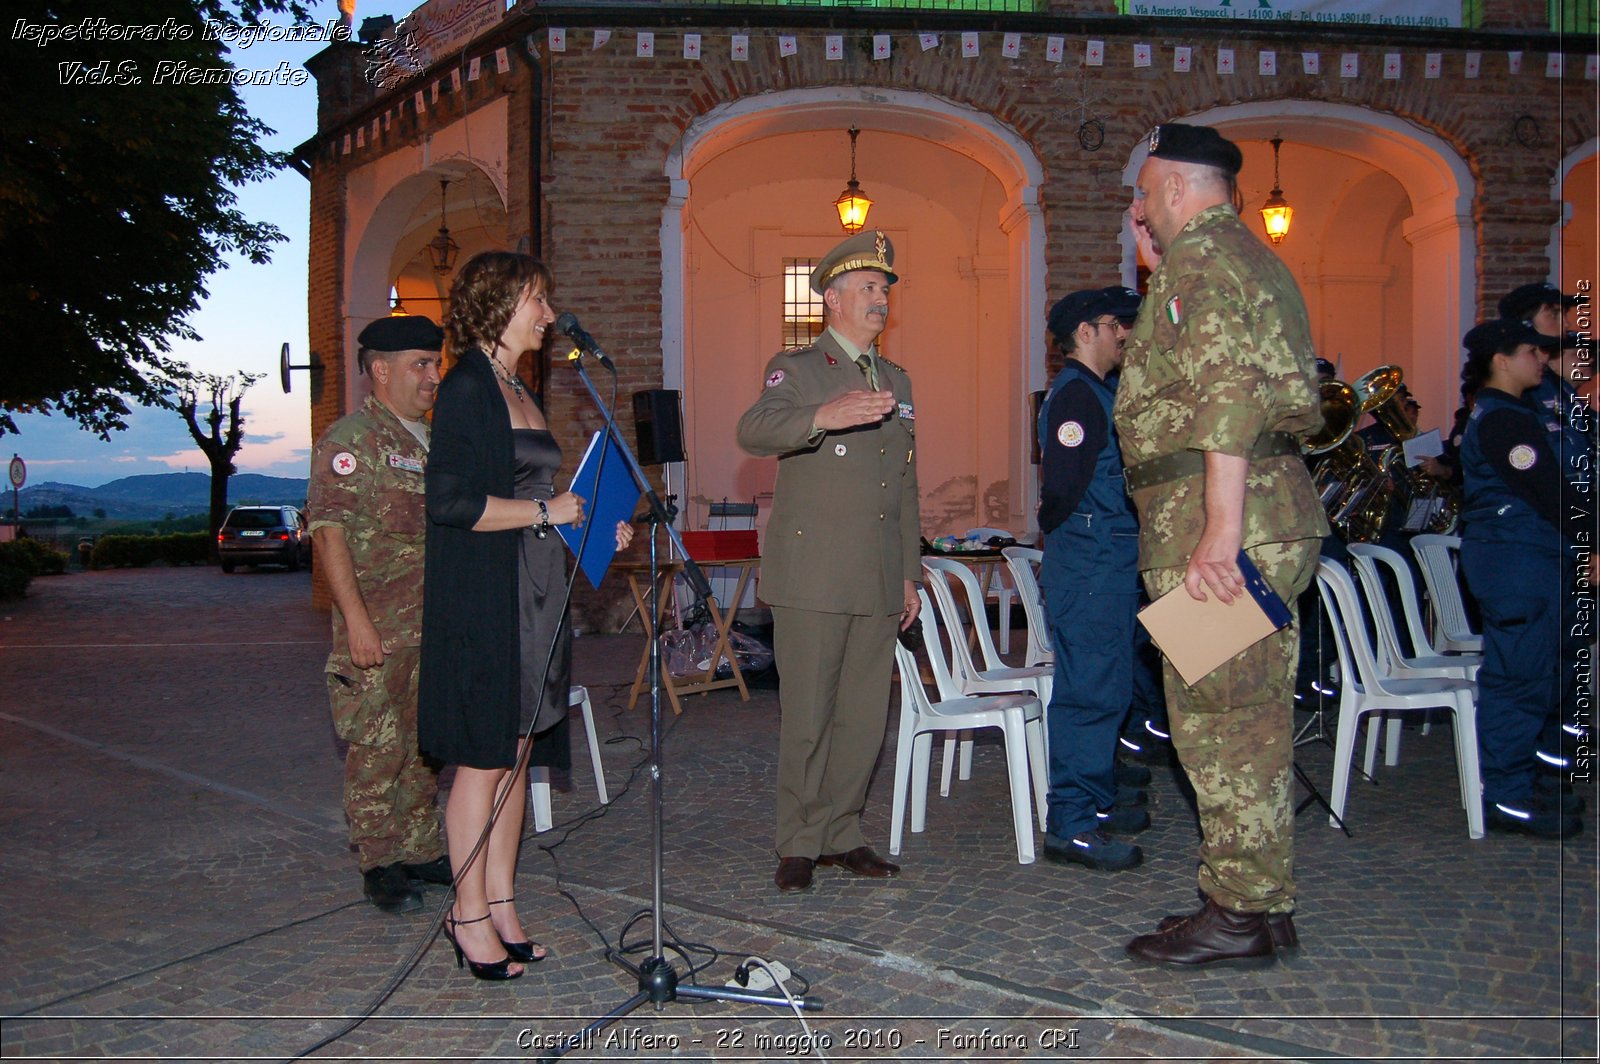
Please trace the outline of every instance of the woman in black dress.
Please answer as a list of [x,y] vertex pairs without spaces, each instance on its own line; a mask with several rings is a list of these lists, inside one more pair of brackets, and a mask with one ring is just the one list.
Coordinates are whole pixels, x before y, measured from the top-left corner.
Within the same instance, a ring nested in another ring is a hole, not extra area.
[[[428,511],[418,737],[422,752],[457,768],[444,818],[457,895],[445,929],[458,957],[480,979],[514,979],[547,952],[525,933],[515,908],[513,884],[527,798],[526,774],[513,771],[524,744],[531,744],[530,763],[565,768],[570,760],[566,720],[570,665],[570,626],[564,612],[565,547],[551,526],[583,523],[584,499],[553,487],[562,455],[542,411],[515,373],[523,353],[540,348],[555,315],[550,305],[551,275],[538,259],[506,252],[485,252],[463,265],[452,288],[445,330],[458,360],[441,383],[435,408],[426,481]],[[632,532],[624,522],[616,529],[618,547],[626,546]],[[483,831],[503,793],[504,803],[485,841]]]

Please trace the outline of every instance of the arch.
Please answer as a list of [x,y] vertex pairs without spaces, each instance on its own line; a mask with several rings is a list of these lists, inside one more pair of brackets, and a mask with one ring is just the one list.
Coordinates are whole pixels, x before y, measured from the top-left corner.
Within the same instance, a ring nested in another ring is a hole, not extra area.
[[[1461,349],[1458,342],[1476,318],[1476,230],[1472,215],[1476,186],[1467,162],[1446,140],[1410,121],[1388,113],[1350,105],[1307,100],[1279,99],[1210,108],[1187,115],[1182,121],[1214,127],[1236,140],[1264,140],[1293,124],[1294,140],[1358,158],[1394,176],[1411,200],[1412,214],[1402,225],[1402,233],[1412,250],[1412,362],[1420,370],[1410,385],[1426,405],[1443,412],[1456,408]],[[1131,187],[1147,152],[1142,139],[1134,148],[1124,173],[1124,184]],[[1136,268],[1136,251],[1124,232],[1124,277],[1131,280]]]
[[[418,170],[406,171],[385,166],[383,173],[352,175],[352,184],[358,178],[375,184],[387,178],[394,181],[380,197],[363,197],[371,209],[365,218],[350,217],[351,239],[343,317],[345,332],[345,409],[353,410],[363,401],[366,387],[355,370],[356,336],[370,322],[389,313],[389,291],[403,265],[417,256],[440,224],[439,181],[445,177],[466,187],[447,209],[455,224],[445,221],[462,249],[462,260],[481,248],[482,239],[470,240],[465,222],[471,219],[479,230],[493,228],[482,219],[479,199],[492,195],[492,207],[503,231],[506,208],[504,177],[465,157],[457,156],[428,165],[423,160]],[[443,299],[449,285],[444,279],[432,279],[437,298]],[[419,310],[438,321],[442,302]]]
[[691,275],[686,230],[695,174],[724,153],[766,138],[844,129],[854,115],[870,110],[875,131],[914,138],[965,157],[991,175],[1001,187],[1003,200],[995,222],[1005,237],[1005,303],[1009,317],[1001,331],[1011,349],[1006,363],[1012,418],[1008,430],[1009,520],[1021,529],[1031,521],[1038,474],[1027,458],[1031,439],[1028,393],[1044,386],[1046,346],[1042,320],[1045,300],[1044,221],[1037,199],[1044,168],[1026,140],[991,115],[926,93],[855,86],[832,86],[761,93],[724,103],[693,119],[669,150],[663,168],[670,187],[660,226],[662,277],[662,374],[666,388],[683,388],[688,328],[685,316]]
[[[1547,249],[1547,257],[1551,265],[1550,281],[1569,293],[1572,289],[1568,285],[1576,279],[1596,280],[1594,270],[1600,257],[1596,247],[1596,192],[1594,187],[1586,188],[1584,200],[1579,200],[1571,194],[1568,184],[1573,171],[1587,163],[1592,164],[1600,152],[1600,138],[1591,138],[1564,155],[1553,177],[1550,196],[1562,207],[1559,220],[1553,225]],[[1575,209],[1580,203],[1585,213],[1583,230],[1574,233]],[[1575,252],[1586,261],[1575,263],[1569,261]]]

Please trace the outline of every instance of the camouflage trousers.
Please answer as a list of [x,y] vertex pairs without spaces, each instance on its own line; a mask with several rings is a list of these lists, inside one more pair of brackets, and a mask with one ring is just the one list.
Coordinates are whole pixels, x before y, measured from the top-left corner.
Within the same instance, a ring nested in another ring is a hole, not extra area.
[[443,854],[435,799],[438,788],[438,769],[423,759],[417,747],[417,700],[420,647],[409,645],[387,655],[383,665],[365,670],[353,667],[347,659],[330,658],[326,671],[333,722],[338,736],[348,742],[344,784],[344,806],[352,845],[359,851],[361,871],[399,862],[426,863]]
[[[1224,908],[1246,912],[1290,912],[1294,909],[1292,778],[1293,691],[1299,644],[1298,625],[1292,624],[1241,653],[1190,688],[1167,662],[1163,664],[1173,746],[1195,790],[1202,834],[1199,888]],[[1313,579],[1320,546],[1316,539],[1252,546],[1246,552],[1282,600],[1292,604]],[[1152,599],[1183,585],[1184,567],[1149,570],[1142,574]]]

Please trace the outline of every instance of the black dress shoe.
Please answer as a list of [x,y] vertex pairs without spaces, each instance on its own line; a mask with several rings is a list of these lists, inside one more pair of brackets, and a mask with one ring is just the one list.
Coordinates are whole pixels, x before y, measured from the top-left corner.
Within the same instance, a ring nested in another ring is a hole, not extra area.
[[399,866],[409,879],[439,885],[449,886],[454,881],[448,856],[442,855],[432,860],[422,863],[403,863]]
[[871,878],[893,878],[900,874],[900,866],[887,861],[880,857],[868,846],[862,845],[844,853],[824,854],[815,860],[818,865],[840,867],[856,875]]
[[373,905],[381,911],[396,913],[411,911],[422,908],[423,902],[420,892],[411,886],[405,872],[398,863],[374,868],[363,873],[364,894]]
[[1263,967],[1274,964],[1276,957],[1273,939],[1264,913],[1238,913],[1222,908],[1209,899],[1201,910],[1165,930],[1137,937],[1127,945],[1126,952],[1136,959],[1154,963],[1181,966],[1217,965],[1239,967]]
[[812,886],[815,861],[809,858],[799,857],[786,857],[780,859],[773,881],[781,892],[797,892],[807,890]]
[[[1275,949],[1281,952],[1298,950],[1300,945],[1295,927],[1290,913],[1266,913],[1264,918]],[[1189,915],[1177,914],[1164,917],[1158,924],[1158,933],[1170,930],[1189,918]]]

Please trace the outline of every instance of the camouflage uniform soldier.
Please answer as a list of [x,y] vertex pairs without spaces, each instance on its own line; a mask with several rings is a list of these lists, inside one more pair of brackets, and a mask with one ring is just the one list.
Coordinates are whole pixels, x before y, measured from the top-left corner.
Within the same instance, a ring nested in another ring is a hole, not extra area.
[[[1274,253],[1248,231],[1231,206],[1242,157],[1237,147],[1209,128],[1167,124],[1153,131],[1130,213],[1142,253],[1157,268],[1131,336],[1114,416],[1141,529],[1139,567],[1152,598],[1182,586],[1197,600],[1214,593],[1226,603],[1244,592],[1237,557],[1242,548],[1286,603],[1310,585],[1327,524],[1300,454],[1299,438],[1321,425],[1306,307],[1292,277]],[[1165,671],[1173,744],[1195,789],[1203,833],[1199,886],[1207,901],[1193,916],[1165,920],[1157,933],[1133,939],[1127,951],[1137,958],[1167,964],[1271,964],[1277,947],[1294,946],[1291,812],[1292,698],[1298,635],[1292,626],[1253,646],[1190,688],[1168,666]]]
[[333,648],[325,668],[335,731],[348,744],[343,801],[352,843],[359,851],[366,897],[382,911],[399,912],[420,908],[423,900],[412,880],[450,884],[449,861],[444,857],[436,809],[437,770],[422,759],[417,744],[417,690],[420,647],[424,530],[424,470],[429,430],[423,419],[436,398],[443,333],[426,317],[404,316],[377,320],[361,332],[359,359],[371,378],[373,391],[360,409],[335,422],[314,448],[308,501],[317,559],[334,599]]

